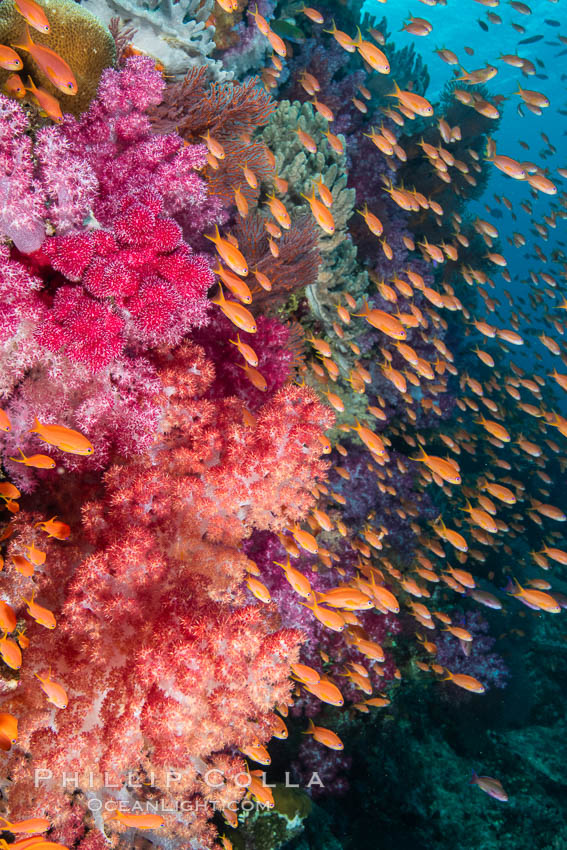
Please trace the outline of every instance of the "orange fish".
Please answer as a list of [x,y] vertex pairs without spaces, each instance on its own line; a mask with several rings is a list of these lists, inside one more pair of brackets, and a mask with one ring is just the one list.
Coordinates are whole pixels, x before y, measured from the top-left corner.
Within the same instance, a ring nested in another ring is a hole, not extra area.
[[394,81],[394,92],[388,95],[390,97],[396,97],[400,103],[412,112],[422,117],[428,117],[432,116],[434,111],[432,106],[427,99],[413,92],[400,90],[399,86]]
[[22,654],[20,648],[17,643],[7,637],[8,632],[4,632],[4,634],[0,640],[0,655],[5,664],[12,669],[16,670],[20,668],[22,663]]
[[247,276],[248,272],[248,266],[244,257],[237,247],[227,240],[221,237],[219,232],[218,225],[214,225],[216,231],[214,236],[204,236],[214,243],[220,256],[227,265],[237,274],[243,277]]
[[380,73],[385,75],[390,73],[390,65],[386,56],[378,47],[367,41],[363,41],[360,29],[358,29],[358,36],[357,41],[353,42],[362,57],[367,63],[372,68]]
[[51,670],[46,678],[44,678],[37,673],[33,674],[37,677],[41,684],[42,689],[46,695],[49,702],[61,709],[65,709],[68,704],[68,696],[63,686],[51,679]]
[[235,202],[238,211],[241,217],[245,219],[248,214],[249,210],[249,206],[245,196],[242,193],[240,186],[234,189],[234,194]]
[[515,578],[509,580],[506,590],[510,595],[520,598],[525,604],[534,609],[546,611],[548,613],[561,613],[561,607],[554,597],[549,594],[539,590],[530,588],[523,588]]
[[378,455],[385,455],[385,446],[383,440],[369,428],[361,425],[357,418],[356,423],[356,427],[352,426],[352,430],[356,431],[361,439],[372,453]]
[[305,684],[317,684],[321,678],[320,674],[315,670],[307,665],[297,663],[299,664],[291,664],[291,670],[295,677]]
[[23,598],[23,601],[28,605],[27,613],[38,623],[49,629],[54,629],[56,626],[56,619],[52,612],[48,609],[36,603],[34,600],[35,590],[32,594],[31,599]]
[[16,743],[18,736],[18,721],[16,717],[8,713],[0,713],[0,735],[4,736],[11,744]]
[[291,528],[291,532],[297,544],[309,552],[316,554],[319,548],[316,540],[314,536],[308,532],[302,529],[297,524]]
[[344,703],[344,699],[338,687],[333,683],[326,679],[321,679],[318,683],[312,684],[304,684],[305,689],[322,700],[322,701],[335,706],[342,706]]
[[34,568],[33,564],[21,555],[16,554],[11,556],[12,561],[16,569],[19,573],[25,577],[31,577],[34,573]]
[[10,482],[4,481],[0,481],[0,497],[7,501],[19,498],[21,494],[18,488]]
[[254,596],[265,604],[271,603],[271,595],[267,587],[259,580],[251,576],[245,581],[249,589]]
[[76,95],[78,91],[77,83],[69,65],[55,52],[44,45],[36,44],[32,40],[27,22],[25,28],[25,38],[22,44],[14,44],[13,47],[29,52],[32,58],[55,87],[67,95]]
[[18,99],[21,99],[25,97],[25,87],[21,78],[17,73],[14,73],[9,75],[4,84],[4,89],[7,94]]
[[219,282],[220,291],[216,298],[211,299],[211,302],[218,305],[230,321],[242,330],[248,333],[257,333],[257,327],[253,316],[248,309],[238,302],[225,300],[222,286]]
[[15,613],[12,608],[7,602],[0,600],[0,628],[6,632],[9,633],[16,629],[17,622]]
[[331,34],[342,48],[348,52],[353,53],[356,51],[356,45],[352,38],[346,33],[337,29],[334,19],[332,22],[332,30],[324,30],[324,32]]
[[268,205],[272,214],[280,226],[285,229],[289,229],[291,225],[291,222],[289,214],[284,204],[273,194],[268,196]]
[[165,821],[161,815],[148,813],[144,814],[136,814],[124,812],[118,810],[107,820],[117,820],[124,824],[125,826],[143,830],[148,829],[156,829],[164,825]]
[[291,566],[289,556],[288,554],[287,563],[273,562],[284,570],[287,580],[295,592],[296,592],[304,598],[311,600],[313,597],[309,580],[298,570]]
[[310,205],[312,213],[315,219],[324,232],[330,235],[334,234],[335,230],[335,225],[333,216],[330,210],[320,201],[316,197],[315,188],[312,188],[312,197],[308,197],[301,192],[301,195]]
[[56,123],[62,123],[63,117],[60,105],[57,99],[43,88],[37,88],[34,83],[31,77],[28,76],[29,86],[24,89],[31,94],[31,98],[45,114],[49,118]]
[[252,295],[246,282],[238,276],[218,263],[214,271],[222,280],[232,293],[243,303],[248,304],[252,303]]
[[346,623],[342,615],[336,611],[332,611],[319,605],[315,599],[312,604],[300,603],[302,605],[310,609],[318,620],[324,625],[334,631],[340,632],[344,630],[346,626]]
[[492,797],[503,802],[508,801],[508,795],[499,780],[492,777],[484,776],[478,776],[473,770],[473,774],[469,784],[476,784],[479,788]]
[[22,457],[20,458],[10,457],[9,459],[15,462],[23,464],[30,467],[42,469],[53,469],[57,465],[53,459],[46,455],[39,454],[26,457],[20,447],[18,450]]
[[51,822],[46,818],[41,817],[31,818],[21,821],[15,822],[11,822],[6,818],[0,815],[0,820],[4,821],[6,825],[3,829],[5,829],[15,834],[25,833],[34,834],[39,834],[45,832],[50,828]]
[[37,522],[33,527],[39,527],[49,535],[57,539],[66,540],[70,535],[71,530],[69,526],[61,521],[58,521],[56,515],[47,521]]
[[367,205],[365,204],[364,210],[356,210],[364,219],[371,232],[378,237],[382,236],[383,230],[383,226],[379,218],[369,211]]
[[[238,0],[217,0],[220,7],[225,11],[230,14],[238,8]],[[214,18],[212,22],[214,25]],[[207,20],[207,25],[209,22]],[[213,18],[213,16],[210,17]]]
[[39,419],[35,418],[33,428],[28,432],[37,434],[40,439],[47,443],[56,447],[65,452],[80,455],[92,455],[94,452],[94,448],[90,442],[84,435],[77,431],[63,426],[39,423]]
[[239,334],[237,334],[237,341],[231,340],[228,342],[236,346],[239,352],[250,366],[255,367],[258,365],[258,357],[252,347],[240,340]]
[[315,23],[320,24],[324,23],[324,19],[321,13],[317,10],[311,7],[307,7],[303,6],[302,8],[298,9],[298,12],[301,12],[306,15],[309,19]]
[[441,681],[451,681],[459,687],[474,693],[485,693],[485,687],[480,681],[473,677],[465,674],[454,674],[445,668],[446,677]]
[[344,747],[343,743],[336,733],[324,727],[315,726],[311,718],[310,717],[308,730],[303,733],[313,735],[314,740],[333,750],[343,750]]
[[422,446],[420,445],[421,456],[416,458],[412,458],[412,460],[424,463],[431,471],[435,473],[441,478],[449,483],[456,484],[461,484],[461,477],[459,473],[459,468],[455,461],[434,456],[427,455]]
[[14,5],[17,10],[32,27],[41,32],[46,33],[50,32],[50,26],[47,18],[42,8],[32,0],[14,0]]
[[[263,781],[264,773],[258,770],[259,771],[250,771],[250,782],[248,788],[248,793],[267,808],[273,808],[275,804],[274,803],[273,794],[271,788],[265,785]],[[238,821],[236,821],[236,826],[238,825]]]
[[249,758],[261,764],[267,765],[271,764],[271,758],[266,748],[257,742],[255,745],[248,746],[240,748],[241,752]]
[[23,67],[23,62],[19,56],[11,47],[0,44],[0,67],[8,70],[15,71],[21,70]]

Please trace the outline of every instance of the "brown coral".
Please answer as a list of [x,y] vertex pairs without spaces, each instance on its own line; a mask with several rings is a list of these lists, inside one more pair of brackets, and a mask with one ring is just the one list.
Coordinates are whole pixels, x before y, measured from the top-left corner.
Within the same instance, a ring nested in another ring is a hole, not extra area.
[[252,132],[258,127],[265,125],[274,111],[276,104],[259,83],[255,76],[244,83],[228,82],[208,84],[206,67],[191,68],[183,81],[169,84],[166,88],[162,102],[151,112],[154,125],[160,132],[176,131],[188,142],[200,141],[201,135],[209,130],[212,136],[223,142]]
[[251,269],[256,269],[268,276],[272,284],[272,290],[267,292],[259,288],[254,290],[254,305],[262,310],[274,309],[282,304],[294,290],[313,284],[316,280],[321,257],[317,246],[318,234],[313,221],[306,215],[295,217],[290,230],[286,231],[278,242],[279,255],[276,259],[270,252],[265,227],[265,219],[259,212],[251,214],[245,219],[238,222],[235,232],[240,247],[247,259]]
[[[114,39],[109,31],[96,17],[72,0],[41,0],[40,4],[49,19],[51,29],[49,33],[41,33],[34,29],[30,29],[32,41],[46,46],[58,53],[71,67],[78,84],[78,92],[75,96],[65,94],[55,88],[28,53],[19,50],[25,68],[20,73],[24,79],[29,74],[37,84],[58,98],[63,113],[68,112],[77,115],[86,110],[96,93],[101,73],[105,68],[114,65],[116,54]],[[0,5],[0,43],[9,45],[24,43],[26,21],[15,7],[14,0],[1,0]],[[0,69],[0,86],[11,72]]]

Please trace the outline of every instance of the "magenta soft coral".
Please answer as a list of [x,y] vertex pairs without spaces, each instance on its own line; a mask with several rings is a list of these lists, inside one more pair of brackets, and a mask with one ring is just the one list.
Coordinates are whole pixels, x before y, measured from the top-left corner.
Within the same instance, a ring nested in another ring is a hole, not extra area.
[[48,239],[31,260],[41,269],[49,266],[69,281],[82,283],[83,289],[63,286],[56,291],[51,311],[37,332],[38,341],[54,352],[63,349],[70,359],[82,363],[94,372],[118,358],[127,344],[133,352],[164,343],[171,345],[177,344],[192,326],[205,324],[207,317],[208,302],[206,295],[214,279],[207,260],[202,255],[195,255],[183,240],[180,226],[171,218],[163,215],[163,204],[159,195],[147,191],[141,199],[124,197],[110,231],[101,230]]
[[186,230],[184,236],[200,232],[217,218],[220,208],[208,199],[205,183],[197,172],[206,162],[207,150],[204,145],[186,145],[177,133],[156,134],[145,111],[161,103],[165,85],[162,75],[155,68],[154,61],[148,57],[131,57],[122,70],[107,69],[102,74],[97,97],[79,120],[68,117],[59,132],[73,145],[75,153],[87,159],[99,183],[99,193],[93,205],[94,215],[102,225],[109,225],[121,211],[122,198],[126,195],[134,197],[145,195],[149,186],[161,197],[165,214],[177,216]]

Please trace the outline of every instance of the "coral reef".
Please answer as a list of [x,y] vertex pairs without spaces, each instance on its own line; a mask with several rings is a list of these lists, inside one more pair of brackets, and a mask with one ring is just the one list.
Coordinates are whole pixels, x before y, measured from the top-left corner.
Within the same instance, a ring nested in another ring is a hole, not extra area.
[[[497,641],[489,635],[489,623],[477,612],[464,612],[458,609],[451,609],[451,617],[453,622],[465,628],[473,637],[472,646],[468,649],[462,647],[457,639],[446,631],[436,638],[437,653],[436,659],[439,664],[447,668],[452,672],[472,675],[481,681],[487,690],[491,688],[505,688],[509,677],[509,671],[502,657],[491,650]],[[463,694],[459,692],[458,697],[463,700]]]
[[[155,362],[161,390],[161,441],[149,468],[143,455],[111,467],[105,475],[103,492],[82,507],[82,533],[48,571],[39,571],[35,583],[42,600],[59,610],[58,627],[40,642],[33,639],[12,705],[10,696],[3,702],[6,710],[17,710],[23,701],[35,707],[20,724],[20,745],[9,767],[15,785],[9,801],[14,816],[26,810],[33,795],[36,806],[57,806],[56,828],[65,831],[78,808],[55,781],[35,790],[27,752],[55,775],[67,768],[70,751],[78,770],[89,764],[123,777],[137,763],[136,777],[152,776],[150,799],[161,793],[173,799],[238,800],[243,792],[230,779],[244,769],[242,759],[225,757],[219,751],[269,738],[273,705],[287,702],[291,686],[287,675],[302,636],[298,629],[275,629],[276,617],[264,615],[258,606],[244,606],[239,587],[249,563],[236,547],[251,528],[281,529],[302,518],[314,501],[304,487],[325,474],[326,463],[319,461],[319,429],[329,424],[329,415],[308,390],[290,386],[278,391],[258,412],[254,431],[241,423],[242,404],[232,398],[206,399],[215,369],[199,347],[187,342],[178,352],[165,349]],[[57,749],[48,728],[51,720],[33,674],[50,664],[55,675],[67,681],[72,706],[58,720]],[[18,517],[8,555],[34,538],[29,516]],[[182,833],[210,835],[206,805]],[[223,790],[208,788],[204,774],[216,768],[223,775]],[[4,581],[3,598],[15,605],[22,585]],[[86,799],[109,799],[102,779],[86,793]],[[135,801],[137,784],[131,778],[120,781],[124,796]],[[182,778],[174,789],[167,788],[167,775],[172,766]],[[81,553],[80,536],[84,535],[92,554]]]
[[[309,286],[306,292],[313,315],[330,323],[336,295],[346,289],[356,297],[366,290],[368,283],[366,275],[356,268],[356,250],[349,239],[347,224],[354,211],[355,191],[347,188],[346,157],[334,151],[322,136],[327,127],[327,121],[313,110],[311,105],[281,101],[263,133],[263,140],[273,152],[276,159],[276,173],[287,182],[289,187],[286,199],[286,205],[290,213],[299,208],[305,209],[305,201],[300,194],[310,196],[314,188],[314,180],[321,178],[332,194],[335,231],[333,236],[320,232],[318,243],[321,261],[316,283]],[[296,132],[298,128],[309,134],[317,142],[317,153],[311,153],[303,146]]]
[[[95,11],[93,15],[85,5],[69,0],[45,0],[40,5],[46,12],[51,28],[49,33],[38,32],[34,28],[32,38],[35,43],[45,45],[56,52],[68,63],[77,81],[78,91],[77,95],[68,95],[56,88],[28,53],[20,52],[24,65],[24,73],[31,75],[35,83],[54,95],[60,101],[62,112],[78,115],[86,109],[96,93],[100,77],[104,69],[113,65],[116,55],[114,39]],[[0,7],[0,44],[20,44],[24,41],[26,22],[16,8],[14,0],[2,0]],[[0,86],[6,81],[9,71],[0,68]]]
[[135,29],[134,41],[136,48],[160,61],[170,75],[181,76],[194,67],[204,66],[211,79],[224,80],[232,78],[232,71],[210,55],[215,51],[214,30],[208,23],[214,5],[213,0],[184,0],[174,3],[169,0],[149,0],[139,3],[132,0],[83,0],[83,6],[109,26],[112,17],[118,16],[126,25]]

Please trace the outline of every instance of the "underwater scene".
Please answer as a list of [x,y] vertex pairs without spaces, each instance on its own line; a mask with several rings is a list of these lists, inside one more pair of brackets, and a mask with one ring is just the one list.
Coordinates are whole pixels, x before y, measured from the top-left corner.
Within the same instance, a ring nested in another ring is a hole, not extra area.
[[567,850],[567,0],[338,0],[309,6],[295,0],[0,0],[0,850]]

